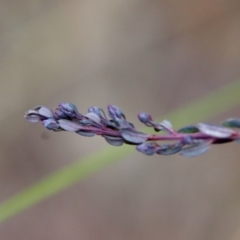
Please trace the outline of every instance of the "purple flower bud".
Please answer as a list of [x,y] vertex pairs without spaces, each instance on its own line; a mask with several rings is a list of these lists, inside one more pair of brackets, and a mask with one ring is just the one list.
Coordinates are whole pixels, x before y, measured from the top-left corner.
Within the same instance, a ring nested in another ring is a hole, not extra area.
[[182,149],[180,152],[181,155],[189,157],[193,157],[198,156],[204,153],[210,149],[210,147],[211,141],[201,141],[198,143],[196,143],[187,147]]
[[199,123],[198,126],[199,130],[203,133],[209,136],[219,138],[227,138],[232,136],[233,134],[234,136],[235,131],[226,127],[219,126],[215,125],[211,125],[202,123]]
[[71,118],[77,117],[81,117],[82,116],[78,111],[75,105],[71,103],[60,103],[59,106],[59,110],[63,112],[66,115]]
[[112,119],[125,119],[125,115],[123,113],[117,106],[113,105],[108,105],[108,109],[109,115]]
[[95,133],[90,131],[78,130],[80,131],[75,132],[78,134],[82,136],[89,137],[95,136]]
[[47,119],[42,121],[43,127],[44,125],[47,129],[57,131],[55,130],[59,130],[59,126],[60,127],[58,123],[55,119]]
[[53,112],[49,108],[42,106],[38,106],[33,109],[38,112],[38,114],[46,118],[53,118],[55,117]]
[[136,149],[146,155],[152,155],[159,149],[159,145],[157,143],[153,142],[145,142],[141,144],[136,147]]
[[66,131],[75,132],[79,130],[81,130],[82,126],[79,123],[64,119],[60,119],[58,122],[61,128]]
[[94,122],[94,123],[101,124],[101,120],[99,116],[98,114],[97,116],[97,114],[93,112],[90,112],[86,114],[85,117],[86,117]]
[[173,129],[171,122],[167,120],[163,120],[160,124],[164,131],[165,130],[171,132]]
[[103,136],[107,142],[111,145],[115,146],[119,146],[123,145],[125,141],[124,140],[123,138],[119,137],[104,135]]
[[58,108],[56,108],[55,111],[55,115],[56,115],[58,119],[64,119],[69,117]]
[[34,110],[28,110],[30,111],[26,112],[24,117],[30,122],[36,122],[41,121],[45,119],[52,118],[54,118],[54,113],[49,109],[43,106],[38,106],[33,109]]
[[180,142],[175,144],[163,145],[159,146],[158,150],[156,152],[157,154],[164,155],[172,155],[177,153],[181,151],[182,149],[183,144]]
[[30,110],[26,112],[24,116],[28,121],[34,123],[42,120],[41,117],[37,112],[38,111]]
[[100,108],[98,107],[92,107],[88,108],[88,110],[89,114],[91,112],[97,114],[99,117],[106,118],[105,112]]
[[84,118],[80,120],[79,121],[80,124],[85,126],[93,124],[92,123],[92,121],[86,118]]
[[138,116],[139,120],[143,123],[148,126],[152,126],[152,122],[153,122],[151,115],[147,113],[141,112],[143,113],[139,113]]
[[118,129],[131,129],[135,131],[135,128],[133,124],[129,122],[128,122],[124,119],[119,119],[111,121],[115,124],[114,126]]
[[128,142],[134,144],[139,144],[145,142],[147,140],[148,136],[147,134],[140,132],[138,132],[134,130],[127,128],[123,129],[121,129],[120,132],[122,137]]

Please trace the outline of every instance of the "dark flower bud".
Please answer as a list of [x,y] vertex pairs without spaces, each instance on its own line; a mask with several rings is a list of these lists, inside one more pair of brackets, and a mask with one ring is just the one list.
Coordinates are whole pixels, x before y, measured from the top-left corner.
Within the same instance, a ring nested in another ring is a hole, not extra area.
[[78,134],[82,136],[89,137],[91,137],[95,135],[95,133],[90,131],[78,130],[80,131],[75,132]]
[[172,155],[177,153],[181,151],[182,149],[183,144],[180,142],[175,144],[163,145],[159,146],[158,150],[156,152],[157,154],[164,155]]
[[82,118],[84,119],[79,120],[79,123],[84,126],[91,125],[92,125],[92,121],[86,118]]
[[111,118],[116,120],[119,119],[125,119],[125,115],[123,113],[117,106],[113,105],[108,105],[108,109],[109,115]]
[[43,106],[38,106],[33,109],[34,110],[28,110],[30,111],[26,112],[24,117],[30,122],[36,122],[41,121],[45,119],[52,118],[54,118],[54,113],[49,109]]
[[72,132],[76,132],[80,130],[81,130],[82,126],[79,123],[64,119],[60,119],[58,122],[60,126],[63,130]]
[[55,109],[55,114],[58,119],[63,119],[68,118],[68,116],[58,108]]
[[71,118],[77,117],[78,115],[78,117],[82,116],[78,111],[75,105],[71,103],[60,103],[59,106],[59,110],[63,112],[66,115]]
[[93,112],[90,112],[86,114],[85,117],[86,117],[95,123],[97,123],[99,126],[101,124],[101,120],[99,116],[98,114],[97,116],[97,114]]
[[121,135],[123,138],[124,139],[128,142],[134,144],[138,144],[142,143],[146,141],[148,137],[148,135],[144,133],[136,131],[137,130],[133,130],[130,128],[124,128],[126,129],[121,129],[120,131]]
[[115,120],[112,120],[112,122],[117,129],[126,129],[126,128],[130,129],[135,130],[134,125],[132,123],[128,122],[124,119],[119,119]]
[[42,121],[43,126],[50,130],[55,130],[53,131],[59,130],[59,126],[60,127],[57,121],[56,120],[51,118],[52,119],[47,119]]
[[199,130],[203,133],[212,137],[221,138],[227,138],[232,136],[235,132],[233,130],[226,127],[219,126],[217,125],[213,125],[201,123],[199,123],[198,126]]
[[26,112],[24,116],[28,121],[34,123],[42,120],[40,115],[39,115],[37,111],[31,110],[30,110]]
[[136,147],[136,149],[146,155],[152,155],[159,149],[159,145],[157,143],[153,142],[145,142],[141,144]]
[[143,113],[139,113],[138,116],[139,120],[143,123],[148,126],[152,126],[152,122],[153,122],[151,115],[147,113],[141,112]]
[[33,109],[33,110],[37,111],[39,115],[40,115],[45,118],[53,118],[55,117],[53,112],[50,109],[43,106],[38,106]]
[[100,108],[98,107],[91,107],[89,108],[88,109],[88,113],[91,113],[89,112],[94,113],[96,114],[100,117],[106,118],[105,112]]
[[164,120],[160,123],[158,124],[163,128],[161,129],[167,131],[171,133],[173,130],[173,128],[171,122],[167,120]]
[[103,136],[107,142],[111,145],[115,146],[119,146],[123,145],[125,141],[124,140],[123,138],[119,137],[111,136],[107,135],[103,135]]
[[210,148],[211,141],[201,141],[198,143],[196,143],[182,149],[180,152],[181,155],[189,157],[193,157],[198,156],[208,151]]

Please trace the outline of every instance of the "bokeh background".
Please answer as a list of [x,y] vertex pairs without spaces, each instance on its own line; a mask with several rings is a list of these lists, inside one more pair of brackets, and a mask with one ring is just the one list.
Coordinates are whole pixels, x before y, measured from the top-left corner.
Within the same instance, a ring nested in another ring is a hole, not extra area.
[[[23,117],[25,111],[37,105],[44,105],[54,108],[61,101],[74,102],[83,114],[89,106],[98,106],[104,108],[110,103],[118,105],[124,112],[130,121],[137,123],[137,112],[142,111],[150,112],[154,117],[158,117],[197,99],[225,84],[237,79],[240,75],[240,2],[235,0],[201,0],[196,1],[182,0],[130,0],[87,0],[52,1],[36,0],[10,1],[0,0],[0,111],[0,201],[4,200],[57,170],[105,146],[105,141],[101,138],[85,138],[69,133],[55,133],[46,131],[40,124],[31,124],[26,122]],[[239,147],[236,143],[220,147],[213,147],[209,153],[194,159],[188,159],[178,155],[166,157],[162,156],[147,157],[139,153],[135,153],[60,193],[30,208],[0,225],[0,240],[48,239],[115,240],[235,240],[240,239],[240,176]],[[239,117],[239,107],[212,118],[208,122],[218,122],[231,116]]]

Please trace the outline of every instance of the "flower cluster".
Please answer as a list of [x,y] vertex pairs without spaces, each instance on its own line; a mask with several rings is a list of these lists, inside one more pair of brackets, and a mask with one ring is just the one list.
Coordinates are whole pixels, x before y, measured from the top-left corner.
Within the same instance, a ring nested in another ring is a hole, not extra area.
[[[26,112],[25,117],[29,122],[42,122],[43,126],[50,130],[57,131],[67,131],[74,132],[82,136],[91,137],[95,135],[101,135],[110,145],[119,146],[126,144],[136,145],[137,150],[147,155],[159,154],[162,155],[169,155],[179,153],[182,155],[190,157],[197,156],[206,152],[210,148],[211,144],[217,144],[235,141],[240,142],[240,132],[233,129],[236,128],[240,128],[240,119],[229,119],[225,121],[220,125],[212,125],[201,123],[195,126],[191,125],[175,131],[169,121],[165,120],[159,123],[154,121],[149,113],[139,113],[138,116],[139,120],[148,127],[152,127],[157,132],[163,131],[166,134],[149,134],[141,132],[135,129],[134,125],[126,120],[126,118],[122,111],[117,106],[111,105],[108,106],[108,119],[103,109],[96,107],[90,107],[87,114],[83,115],[79,112],[75,105],[71,103],[60,103],[54,112],[48,108],[43,106],[38,106],[33,109]],[[171,141],[174,143],[159,144],[160,141]]]

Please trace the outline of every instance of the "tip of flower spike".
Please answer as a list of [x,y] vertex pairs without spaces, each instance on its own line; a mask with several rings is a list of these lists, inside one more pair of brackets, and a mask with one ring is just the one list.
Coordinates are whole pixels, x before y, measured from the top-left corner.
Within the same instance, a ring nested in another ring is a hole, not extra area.
[[24,116],[28,121],[33,123],[36,122],[42,121],[42,120],[50,118],[54,118],[54,114],[50,109],[43,106],[38,106],[36,107],[32,110],[27,111]]
[[33,109],[38,112],[38,114],[46,118],[54,118],[54,114],[53,111],[46,107],[42,106],[38,106]]
[[26,120],[33,123],[41,121],[41,119],[39,115],[38,115],[36,111],[32,110],[29,110],[29,111],[25,113],[24,118],[26,118]]

